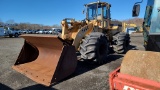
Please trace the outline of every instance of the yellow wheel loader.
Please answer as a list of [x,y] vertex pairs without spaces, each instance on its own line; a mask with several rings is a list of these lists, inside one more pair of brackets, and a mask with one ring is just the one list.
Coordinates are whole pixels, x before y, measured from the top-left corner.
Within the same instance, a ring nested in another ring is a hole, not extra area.
[[[160,11],[160,0],[147,0],[146,10],[145,12],[143,26],[144,45],[147,51],[143,51],[133,50],[127,52],[122,62],[120,67],[114,71],[110,73],[110,78],[109,76],[110,82],[110,90],[160,90]],[[140,2],[136,2],[133,8],[133,16],[137,16],[139,15],[140,5],[139,3],[141,3],[143,0]]]
[[74,72],[75,69],[77,64],[77,57],[76,52],[80,52],[82,60],[94,61],[98,63],[103,63],[105,58],[105,57],[109,55],[110,49],[108,48],[112,47],[115,52],[120,53],[125,53],[129,44],[130,40],[130,39],[129,35],[124,32],[122,32],[122,22],[115,21],[111,21],[110,13],[110,9],[111,5],[109,3],[103,2],[97,1],[99,2],[94,2],[87,4],[85,4],[86,10],[86,16],[85,20],[79,21],[75,21],[74,19],[70,18],[65,18],[61,23],[62,27],[62,31],[61,35],[57,36],[47,35],[22,35],[22,36],[25,40],[23,47],[15,64],[12,68],[25,75],[31,79],[41,84],[48,86],[57,82],[65,78]]

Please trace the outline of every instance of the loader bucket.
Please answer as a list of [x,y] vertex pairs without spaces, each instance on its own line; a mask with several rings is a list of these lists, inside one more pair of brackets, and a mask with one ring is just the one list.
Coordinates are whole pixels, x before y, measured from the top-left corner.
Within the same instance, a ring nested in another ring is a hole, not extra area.
[[71,45],[65,45],[60,39],[55,36],[49,35],[51,36],[41,35],[22,35],[21,38],[22,36],[25,40],[23,47],[20,53],[16,62],[13,67],[13,69],[25,75],[29,78],[38,83],[48,86],[57,82],[65,78],[74,72],[77,64],[77,59],[75,47]]

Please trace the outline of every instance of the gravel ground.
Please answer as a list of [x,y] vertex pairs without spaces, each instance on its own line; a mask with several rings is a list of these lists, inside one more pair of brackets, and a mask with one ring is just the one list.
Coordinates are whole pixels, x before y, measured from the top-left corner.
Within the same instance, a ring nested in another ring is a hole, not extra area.
[[[49,88],[42,85],[38,84],[17,72],[15,71],[11,68],[12,66],[15,62],[22,47],[24,40],[25,39],[19,38],[5,38],[1,37],[0,40],[0,90],[20,89],[23,90],[36,90],[34,89],[42,90],[46,89],[47,90],[108,90],[109,88],[109,84],[108,79],[109,73],[115,69],[120,66],[122,60],[124,55],[122,54],[111,54],[107,59],[106,57],[107,61],[106,63],[102,65],[90,64],[85,62],[79,61],[78,60],[78,65],[75,72],[72,75],[58,83]],[[131,42],[130,49],[144,50],[143,45],[143,39],[142,34],[132,34],[131,37]]]

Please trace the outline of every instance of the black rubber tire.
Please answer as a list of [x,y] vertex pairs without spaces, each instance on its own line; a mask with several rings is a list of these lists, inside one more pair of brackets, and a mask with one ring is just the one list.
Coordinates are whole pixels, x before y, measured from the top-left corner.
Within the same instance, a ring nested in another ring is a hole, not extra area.
[[9,36],[11,39],[13,35],[9,35]]
[[14,33],[16,34],[13,36],[17,38],[19,36],[18,33]]
[[117,54],[122,54],[127,52],[130,41],[130,35],[124,32],[121,32],[113,36],[113,48],[114,52],[119,53]]
[[107,38],[103,33],[97,32],[92,32],[83,39],[82,38],[82,43],[80,45],[80,49],[81,59],[86,60],[95,61],[100,64],[101,64],[105,61],[105,57],[109,56],[108,55],[109,49],[108,51],[109,47],[109,46]]

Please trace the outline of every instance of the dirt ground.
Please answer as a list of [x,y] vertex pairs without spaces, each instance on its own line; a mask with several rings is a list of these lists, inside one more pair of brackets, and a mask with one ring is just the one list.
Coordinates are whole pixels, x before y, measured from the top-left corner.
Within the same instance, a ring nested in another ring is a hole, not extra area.
[[[60,82],[56,84],[51,87],[46,87],[42,85],[38,84],[33,81],[29,79],[23,75],[17,72],[11,68],[14,64],[18,56],[23,44],[24,40],[25,39],[19,38],[6,38],[0,37],[0,90],[20,89],[23,90],[45,90],[43,89],[50,90],[108,90],[109,88],[109,84],[108,79],[109,73],[120,66],[122,60],[124,55],[122,54],[112,54],[108,57],[106,58],[107,62],[106,63],[102,65],[90,64],[85,62],[79,61],[78,60],[78,65],[75,72],[70,76]],[[131,37],[131,44],[129,47],[130,49],[143,50],[144,50],[143,45],[143,39],[142,34],[132,34]]]

